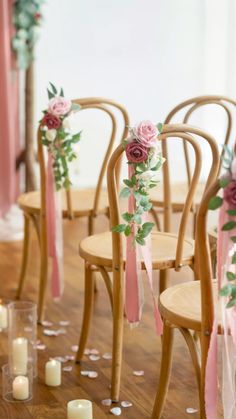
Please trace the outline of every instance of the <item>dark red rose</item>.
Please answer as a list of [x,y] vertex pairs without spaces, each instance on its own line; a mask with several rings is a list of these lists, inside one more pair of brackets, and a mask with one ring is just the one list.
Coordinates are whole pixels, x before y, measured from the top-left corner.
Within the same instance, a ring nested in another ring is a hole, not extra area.
[[224,192],[224,198],[229,205],[231,209],[236,209],[236,181],[231,181],[227,187],[225,187]]
[[61,124],[61,120],[57,117],[56,116],[49,113],[46,113],[42,120],[42,124],[47,126],[49,130],[50,129],[56,129],[60,128]]
[[138,163],[142,162],[146,160],[148,156],[148,148],[147,148],[140,143],[136,141],[131,141],[126,147],[126,154],[128,161],[134,163]]

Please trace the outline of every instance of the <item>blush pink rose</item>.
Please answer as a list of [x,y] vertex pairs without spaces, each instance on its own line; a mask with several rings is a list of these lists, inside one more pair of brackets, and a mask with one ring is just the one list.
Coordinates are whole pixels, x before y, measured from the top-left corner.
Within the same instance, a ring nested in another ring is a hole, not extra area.
[[58,117],[66,114],[70,111],[71,107],[72,104],[70,100],[65,99],[64,97],[59,96],[53,98],[49,101],[49,105],[48,109],[49,113],[50,113]]
[[126,155],[129,162],[134,163],[138,163],[142,162],[146,160],[148,156],[148,149],[144,145],[139,142],[135,141],[131,141],[133,142],[128,143],[126,147]]
[[156,126],[151,122],[147,120],[148,121],[143,121],[137,125],[134,129],[134,134],[139,142],[143,144],[144,146],[149,148],[155,146],[156,142],[157,133],[158,133]]
[[230,207],[230,209],[236,209],[236,181],[231,181],[227,187],[225,187],[224,192],[224,198],[229,205]]

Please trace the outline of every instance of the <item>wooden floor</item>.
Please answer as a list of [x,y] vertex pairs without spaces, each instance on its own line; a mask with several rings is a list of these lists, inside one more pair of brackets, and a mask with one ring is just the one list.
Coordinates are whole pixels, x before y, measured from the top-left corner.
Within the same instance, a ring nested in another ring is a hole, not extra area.
[[[62,365],[72,365],[74,369],[70,372],[63,372],[62,385],[58,388],[49,388],[44,385],[44,366],[49,357],[72,355],[71,346],[78,344],[83,306],[83,262],[78,255],[78,241],[86,235],[86,220],[65,222],[65,291],[62,300],[58,303],[52,302],[49,295],[46,319],[54,323],[53,328],[59,329],[58,322],[62,320],[70,320],[70,325],[66,328],[67,334],[54,337],[43,336],[44,327],[38,326],[38,337],[46,346],[46,351],[38,350],[39,366],[39,375],[34,388],[34,396],[32,401],[28,403],[7,403],[1,400],[0,407],[0,419],[25,419],[32,418],[43,419],[49,418],[66,419],[66,405],[69,400],[80,398],[86,398],[93,401],[94,419],[101,419],[110,417],[109,408],[102,405],[100,401],[109,397],[110,369],[111,361],[103,359],[91,362],[86,355],[80,367],[71,362]],[[142,322],[138,328],[131,330],[126,324],[124,335],[124,354],[121,393],[121,400],[127,400],[133,403],[132,407],[122,409],[122,418],[137,419],[146,419],[150,418],[158,381],[161,350],[160,340],[155,334],[150,294],[146,286],[146,301]],[[192,414],[186,413],[186,408],[198,408],[198,402],[196,381],[188,353],[180,334],[176,333],[173,370],[167,401],[163,415],[163,419],[170,419],[199,418],[199,413]],[[109,303],[103,283],[99,280],[99,291],[96,295],[95,304],[95,313],[88,348],[95,348],[99,350],[101,355],[107,352],[111,352],[111,316]],[[21,258],[22,242],[0,243],[0,265],[1,297],[14,299]],[[26,300],[36,300],[38,280],[38,249],[36,239],[33,235],[27,282],[23,295]],[[7,338],[5,334],[0,334],[0,361],[2,366],[6,361],[7,357]],[[171,273],[171,281],[184,280],[192,279],[192,273],[188,268],[179,273]],[[80,370],[96,370],[99,376],[95,379],[81,376]],[[133,375],[133,370],[144,370],[144,376],[138,377]],[[107,224],[107,220],[101,219],[97,231],[101,230]]]

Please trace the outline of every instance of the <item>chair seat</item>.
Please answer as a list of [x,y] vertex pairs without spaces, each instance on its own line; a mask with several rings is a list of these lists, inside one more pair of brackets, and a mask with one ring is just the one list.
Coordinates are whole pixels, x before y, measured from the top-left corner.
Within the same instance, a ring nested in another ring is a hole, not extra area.
[[[181,211],[184,205],[188,191],[188,187],[187,183],[175,183],[171,185],[171,197],[172,207],[174,211]],[[163,187],[158,184],[159,185],[155,188],[151,189],[150,194],[151,200],[154,206],[163,207]],[[202,198],[205,186],[205,184],[203,183],[199,183],[194,197],[194,202],[197,206],[201,202],[201,198]]]
[[[159,300],[159,308],[162,316],[172,324],[185,328],[197,331],[201,331],[201,298],[200,281],[190,281],[192,282],[183,283],[172,286],[168,288],[160,295]],[[216,280],[215,282],[214,280],[213,285],[214,300],[217,301],[218,289]]]
[[[81,257],[92,264],[101,265],[108,267],[112,267],[112,236],[110,232],[106,232],[87,237],[80,242],[79,251]],[[173,268],[175,261],[175,255],[178,236],[174,234],[158,232],[152,232],[152,261],[154,269],[160,269]],[[193,261],[194,249],[194,241],[190,238],[184,240],[183,251],[183,259],[182,261],[183,265],[191,265]],[[124,245],[125,250],[125,238],[123,235]],[[124,258],[126,252],[124,250]],[[144,265],[142,265],[143,269]]]
[[[86,216],[91,214],[93,207],[94,203],[95,189],[89,189],[79,190],[75,189],[71,189],[72,208],[75,216]],[[19,196],[18,203],[21,209],[26,212],[35,213],[40,213],[40,191],[34,191],[25,193]],[[102,213],[106,214],[108,211],[108,200],[106,191],[102,190],[100,196],[98,211],[101,215]],[[62,194],[63,216],[67,216],[66,194],[63,189]]]

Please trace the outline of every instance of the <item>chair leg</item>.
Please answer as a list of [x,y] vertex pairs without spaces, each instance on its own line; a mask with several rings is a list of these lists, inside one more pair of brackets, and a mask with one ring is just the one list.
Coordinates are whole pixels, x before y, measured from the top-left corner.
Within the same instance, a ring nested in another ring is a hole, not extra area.
[[46,291],[48,280],[48,262],[47,247],[41,243],[40,262],[40,279],[39,288],[38,309],[38,321],[40,325],[44,319],[45,303]]
[[89,332],[91,321],[93,309],[94,299],[94,273],[91,268],[91,264],[90,266],[86,261],[85,264],[85,284],[84,305],[83,318],[80,338],[79,347],[76,358],[76,362],[79,363],[82,359],[84,352]]
[[[93,215],[89,215],[88,218],[88,236],[90,236],[94,234],[94,217]],[[94,291],[95,293],[99,291],[98,290],[97,281],[95,277],[94,282]]]
[[163,269],[165,270],[160,270],[159,277],[159,292],[160,294],[169,287],[168,286],[169,273],[167,269]]
[[22,292],[26,277],[26,273],[27,269],[29,252],[30,234],[30,218],[26,215],[28,214],[24,214],[24,232],[23,253],[21,266],[21,269],[18,286],[16,295],[16,299],[20,299],[21,297]]
[[121,376],[122,356],[123,346],[123,331],[124,311],[123,290],[118,281],[115,281],[113,277],[113,339],[112,362],[112,368],[111,391],[111,401],[115,402],[119,401],[120,386]]
[[168,389],[170,375],[172,362],[172,351],[173,347],[174,329],[165,322],[164,325],[162,344],[162,353],[161,366],[159,382],[158,389],[156,396],[155,402],[152,413],[151,419],[160,419],[161,417]]

